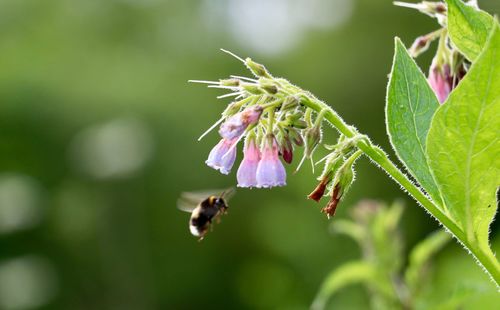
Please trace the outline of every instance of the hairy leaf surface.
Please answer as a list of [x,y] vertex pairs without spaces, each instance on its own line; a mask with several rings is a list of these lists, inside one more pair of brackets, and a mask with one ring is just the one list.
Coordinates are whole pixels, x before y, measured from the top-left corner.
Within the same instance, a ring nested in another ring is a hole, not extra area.
[[448,7],[448,16],[447,21],[449,34],[453,42],[457,47],[469,60],[474,61],[480,53],[487,41],[489,35],[494,24],[493,18],[485,12],[471,6],[467,5],[460,0],[446,0]]
[[408,170],[428,193],[437,205],[442,204],[438,189],[428,166],[426,155],[426,140],[432,119],[439,106],[439,102],[425,77],[400,40],[396,38],[396,49],[387,94],[386,116],[387,130],[393,147],[400,160],[404,163]]
[[500,32],[496,24],[486,47],[465,77],[443,105],[438,109],[432,122],[427,141],[427,152],[430,165],[444,200],[471,243],[478,244],[484,250],[489,250],[488,243],[488,230],[497,208],[496,192],[500,182],[500,140],[499,136],[500,128]]

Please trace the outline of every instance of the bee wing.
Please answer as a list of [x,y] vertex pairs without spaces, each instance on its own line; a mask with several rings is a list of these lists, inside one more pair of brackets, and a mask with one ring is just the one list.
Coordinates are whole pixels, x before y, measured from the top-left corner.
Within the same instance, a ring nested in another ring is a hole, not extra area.
[[235,195],[236,191],[237,190],[233,187],[230,187],[221,192],[220,196],[226,201],[228,201]]
[[179,197],[177,206],[180,210],[188,212],[192,212],[201,202],[211,196],[223,197],[226,201],[234,195],[235,191],[234,187],[226,189],[207,190],[192,192],[186,192],[182,193],[180,199]]
[[199,203],[203,200],[198,198],[190,196],[189,194],[191,193],[182,193],[180,197],[177,201],[177,207],[179,210],[191,213],[199,204]]

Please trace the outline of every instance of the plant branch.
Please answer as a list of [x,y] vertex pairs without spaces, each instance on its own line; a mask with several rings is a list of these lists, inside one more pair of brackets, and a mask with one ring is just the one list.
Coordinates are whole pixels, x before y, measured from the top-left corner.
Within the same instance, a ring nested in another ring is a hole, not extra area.
[[[466,234],[426,195],[391,161],[386,153],[379,147],[373,144],[367,139],[361,139],[356,142],[356,146],[368,157],[381,168],[400,185],[421,205],[451,233],[476,259],[478,263],[487,273],[499,288],[500,278],[500,265],[495,257],[486,253],[474,246],[473,242],[467,238]],[[359,134],[355,128],[346,124],[340,116],[329,106],[310,94],[301,94],[302,103],[307,107],[319,113],[326,110],[324,118],[336,128],[341,133],[347,137],[351,138]]]

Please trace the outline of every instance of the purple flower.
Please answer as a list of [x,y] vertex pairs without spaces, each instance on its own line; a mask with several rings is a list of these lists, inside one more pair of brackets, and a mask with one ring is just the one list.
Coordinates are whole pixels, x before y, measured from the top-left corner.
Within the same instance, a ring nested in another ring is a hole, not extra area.
[[226,139],[234,139],[240,137],[245,131],[249,125],[254,124],[258,121],[263,110],[261,106],[257,105],[257,106],[248,107],[242,111],[228,118],[221,126],[219,130],[219,134]]
[[428,79],[429,84],[434,91],[438,99],[441,104],[445,102],[448,96],[453,88],[452,80],[453,80],[450,74],[450,69],[449,65],[445,64],[446,65],[441,65],[437,64],[436,60],[434,59],[430,68]]
[[239,167],[237,174],[238,187],[247,187],[249,188],[257,186],[257,181],[256,177],[257,169],[259,162],[261,158],[261,153],[255,142],[255,139],[251,138],[246,141],[244,152],[244,158]]
[[275,137],[270,137],[264,144],[262,152],[262,157],[258,165],[256,175],[257,183],[257,187],[269,188],[276,186],[282,186],[286,185],[286,173],[285,169],[283,165],[279,159],[278,147],[274,138]]
[[224,174],[228,175],[232,167],[236,158],[236,147],[235,145],[238,141],[238,139],[231,139],[233,140],[226,139],[222,139],[211,151],[206,162],[208,166],[220,171],[223,175]]

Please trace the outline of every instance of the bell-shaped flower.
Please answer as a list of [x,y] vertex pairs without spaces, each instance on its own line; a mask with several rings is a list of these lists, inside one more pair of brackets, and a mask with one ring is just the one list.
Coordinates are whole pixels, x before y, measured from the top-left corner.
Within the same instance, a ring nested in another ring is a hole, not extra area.
[[222,139],[211,151],[206,162],[208,166],[220,171],[223,175],[224,174],[228,175],[232,167],[236,158],[236,145],[235,145],[238,141],[238,139]]
[[453,88],[453,80],[450,73],[450,68],[448,64],[439,65],[435,58],[433,61],[429,72],[428,81],[431,87],[435,93],[438,99],[441,104],[445,102],[448,96]]
[[240,137],[244,133],[248,126],[257,123],[261,115],[263,110],[259,104],[255,106],[247,107],[242,111],[228,118],[221,126],[219,130],[219,134],[226,139],[234,139]]
[[333,173],[329,171],[321,178],[320,182],[313,191],[308,196],[308,198],[313,200],[317,202],[319,202],[323,196],[326,190],[329,183],[331,182]]
[[244,157],[238,169],[237,174],[238,187],[247,187],[249,188],[257,186],[257,177],[256,179],[258,165],[261,158],[261,153],[259,149],[256,144],[254,137],[249,137],[245,144],[244,153]]
[[284,167],[279,158],[279,152],[277,144],[273,136],[269,136],[264,143],[264,146],[262,152],[262,157],[258,165],[256,175],[257,183],[257,187],[268,188],[278,186],[282,186],[286,185],[286,172]]

